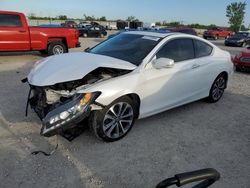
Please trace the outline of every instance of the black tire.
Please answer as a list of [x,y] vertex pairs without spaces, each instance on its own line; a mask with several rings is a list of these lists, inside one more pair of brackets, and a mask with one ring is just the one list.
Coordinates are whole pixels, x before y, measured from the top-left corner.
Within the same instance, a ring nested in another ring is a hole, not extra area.
[[68,52],[68,50],[64,43],[61,41],[52,41],[54,42],[50,42],[48,46],[48,55],[56,55],[66,53]]
[[221,98],[223,95],[225,88],[226,90],[227,82],[227,77],[225,73],[221,73],[215,80],[212,85],[209,93],[208,102],[213,103],[218,102]]
[[[89,123],[90,128],[94,133],[97,138],[102,140],[106,142],[113,142],[119,140],[128,134],[128,132],[132,129],[133,125],[138,113],[138,108],[137,103],[132,101],[129,97],[125,96],[116,100],[109,105],[104,108],[104,109],[97,111],[92,112]],[[117,120],[117,116],[113,116],[110,114],[111,110],[112,107],[114,112],[116,111],[115,109],[116,105],[120,105],[121,104],[128,104],[129,108],[130,109],[125,109],[124,113],[122,115],[122,108],[120,108],[120,112],[119,119],[121,120]],[[122,124],[121,121],[126,121],[125,118],[121,119],[120,118],[126,111],[127,110],[132,110],[133,116],[129,116],[127,121],[131,121],[132,122],[127,125],[127,127]],[[117,126],[118,128],[118,135],[114,133],[115,130],[117,134]],[[109,122],[106,125],[106,130],[105,127],[105,122]],[[109,137],[107,132],[111,132]],[[124,133],[123,130],[127,130]],[[106,117],[111,117],[112,116],[112,118],[108,118]],[[112,120],[110,121],[107,120]]]
[[235,66],[235,71],[240,72],[242,71],[240,67],[239,66]]

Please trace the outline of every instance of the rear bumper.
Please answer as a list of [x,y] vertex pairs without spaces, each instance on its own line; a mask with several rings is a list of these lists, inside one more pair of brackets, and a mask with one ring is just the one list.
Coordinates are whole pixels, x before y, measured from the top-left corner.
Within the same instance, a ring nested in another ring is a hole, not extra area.
[[250,63],[248,62],[242,62],[236,59],[234,59],[233,62],[236,67],[246,67],[250,68]]

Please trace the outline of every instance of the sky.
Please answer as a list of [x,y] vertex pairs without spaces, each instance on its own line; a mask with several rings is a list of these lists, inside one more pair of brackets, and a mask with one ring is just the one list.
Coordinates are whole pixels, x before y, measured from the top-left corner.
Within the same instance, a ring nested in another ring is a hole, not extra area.
[[[226,6],[232,2],[238,2],[241,0],[121,0],[123,1],[115,0],[0,0],[0,10],[18,11],[27,14],[34,13],[38,16],[49,16],[53,17],[59,15],[66,15],[72,18],[83,18],[84,14],[97,17],[106,16],[106,18],[111,20],[120,19],[125,19],[129,16],[134,16],[144,22],[148,22],[165,21],[169,22],[174,21],[180,21],[186,24],[194,23],[207,24],[215,24],[221,26],[228,26],[228,20],[225,14],[226,10]],[[245,23],[246,27],[250,25],[250,0],[244,0],[248,4],[246,10]]]

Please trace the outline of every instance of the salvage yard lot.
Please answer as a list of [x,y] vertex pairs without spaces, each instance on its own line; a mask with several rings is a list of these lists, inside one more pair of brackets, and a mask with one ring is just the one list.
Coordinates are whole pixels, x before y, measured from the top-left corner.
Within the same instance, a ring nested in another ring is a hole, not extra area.
[[[235,73],[221,101],[215,104],[209,104],[203,101],[198,101],[136,122],[131,132],[123,139],[114,143],[105,143],[96,139],[88,129],[71,143],[60,136],[49,138],[39,136],[40,122],[36,115],[30,110],[28,118],[24,116],[28,90],[28,86],[20,81],[27,75],[34,61],[43,58],[37,51],[28,53],[0,53],[0,60],[0,187],[91,187],[153,187],[160,181],[177,173],[209,167],[215,168],[221,173],[222,179],[213,187],[224,188],[233,187],[248,188],[250,183],[250,77],[250,73]],[[70,51],[81,51],[102,41],[102,39],[90,38],[81,38],[82,47]],[[52,150],[58,140],[58,150],[52,155],[48,157],[39,154],[35,156],[30,154],[33,150]],[[241,51],[241,48],[223,47],[223,41],[219,40],[214,43],[234,55]]]

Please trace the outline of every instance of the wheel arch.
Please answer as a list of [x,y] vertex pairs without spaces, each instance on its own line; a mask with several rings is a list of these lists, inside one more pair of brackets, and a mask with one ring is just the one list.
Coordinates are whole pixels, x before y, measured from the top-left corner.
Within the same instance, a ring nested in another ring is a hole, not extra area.
[[127,93],[123,95],[122,95],[115,99],[111,102],[110,103],[110,104],[113,103],[113,102],[118,100],[124,97],[127,97],[132,100],[135,104],[137,108],[137,113],[135,117],[136,117],[136,120],[139,116],[140,112],[140,108],[141,100],[138,94],[134,93]]
[[132,101],[136,103],[137,109],[136,119],[137,117],[138,119],[140,112],[140,108],[141,100],[138,94],[134,93],[130,93],[123,96],[128,96]]
[[228,72],[224,71],[220,73],[217,77],[221,75],[225,75],[226,81],[226,87],[227,89],[228,79]]

